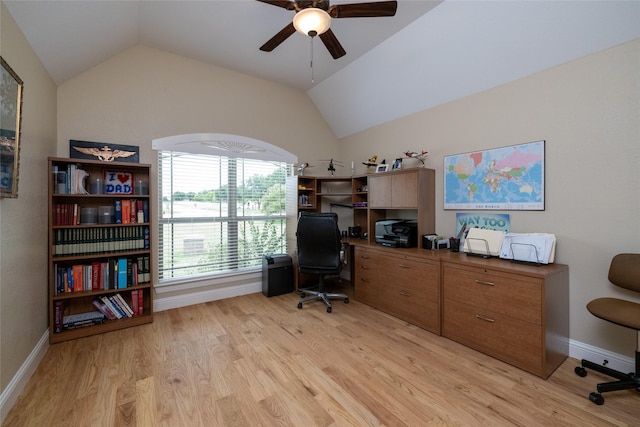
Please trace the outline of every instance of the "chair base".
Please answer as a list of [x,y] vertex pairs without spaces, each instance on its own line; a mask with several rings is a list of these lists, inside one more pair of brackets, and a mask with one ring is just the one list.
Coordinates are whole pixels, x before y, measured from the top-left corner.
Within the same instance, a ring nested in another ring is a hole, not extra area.
[[604,399],[601,394],[606,392],[635,389],[640,392],[640,351],[636,351],[636,372],[629,373],[625,373],[582,359],[581,366],[575,367],[575,373],[584,378],[587,374],[586,369],[590,369],[614,378],[619,380],[615,381],[597,384],[597,392],[590,392],[589,399],[598,405],[604,404]]
[[326,311],[331,314],[332,310],[330,299],[343,299],[345,303],[349,303],[349,298],[346,294],[326,292],[325,287],[324,276],[320,275],[320,281],[318,286],[318,290],[314,290],[306,289],[301,290],[301,298],[297,304],[298,309],[302,309],[304,303],[320,300],[323,301],[326,306]]

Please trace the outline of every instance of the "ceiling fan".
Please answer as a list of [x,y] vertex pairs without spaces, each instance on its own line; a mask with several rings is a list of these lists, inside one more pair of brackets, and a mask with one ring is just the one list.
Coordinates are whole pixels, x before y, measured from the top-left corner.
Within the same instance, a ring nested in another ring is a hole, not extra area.
[[342,4],[330,6],[330,0],[256,0],[258,1],[290,10],[295,10],[294,20],[259,48],[263,51],[271,52],[297,30],[302,33],[311,37],[319,36],[323,43],[335,60],[344,56],[346,52],[330,28],[331,18],[383,17],[395,15],[397,8],[397,1],[384,1],[348,4]]

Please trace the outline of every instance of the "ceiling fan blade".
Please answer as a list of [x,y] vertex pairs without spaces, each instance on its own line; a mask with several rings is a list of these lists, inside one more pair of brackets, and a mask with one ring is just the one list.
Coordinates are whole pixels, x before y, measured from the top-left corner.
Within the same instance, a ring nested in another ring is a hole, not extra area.
[[286,0],[257,0],[257,1],[272,5],[290,10],[294,10],[296,5],[294,1]]
[[293,23],[290,23],[274,36],[260,47],[260,50],[267,52],[271,52],[272,51],[283,42],[296,31]]
[[367,17],[371,17],[394,16],[397,9],[397,1],[382,1],[380,2],[375,2],[359,3],[334,5],[330,7],[328,13],[333,18],[344,18]]
[[340,43],[331,29],[328,29],[327,31],[319,35],[320,38],[334,59],[338,59],[346,54],[346,52]]

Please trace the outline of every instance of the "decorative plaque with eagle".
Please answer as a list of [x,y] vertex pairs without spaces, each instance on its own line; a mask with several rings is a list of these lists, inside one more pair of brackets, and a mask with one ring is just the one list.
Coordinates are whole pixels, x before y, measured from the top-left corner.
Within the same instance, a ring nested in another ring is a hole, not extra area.
[[97,160],[105,162],[118,162],[139,163],[139,146],[134,146],[124,145],[74,140],[70,140],[70,158]]

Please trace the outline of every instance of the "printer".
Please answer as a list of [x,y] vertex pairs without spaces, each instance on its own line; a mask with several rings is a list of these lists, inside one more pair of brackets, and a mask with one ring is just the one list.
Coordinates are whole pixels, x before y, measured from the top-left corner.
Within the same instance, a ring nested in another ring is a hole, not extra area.
[[393,247],[408,248],[417,246],[417,221],[413,220],[391,219],[386,220],[380,220],[376,221],[375,230],[375,240],[378,245],[389,247]]

